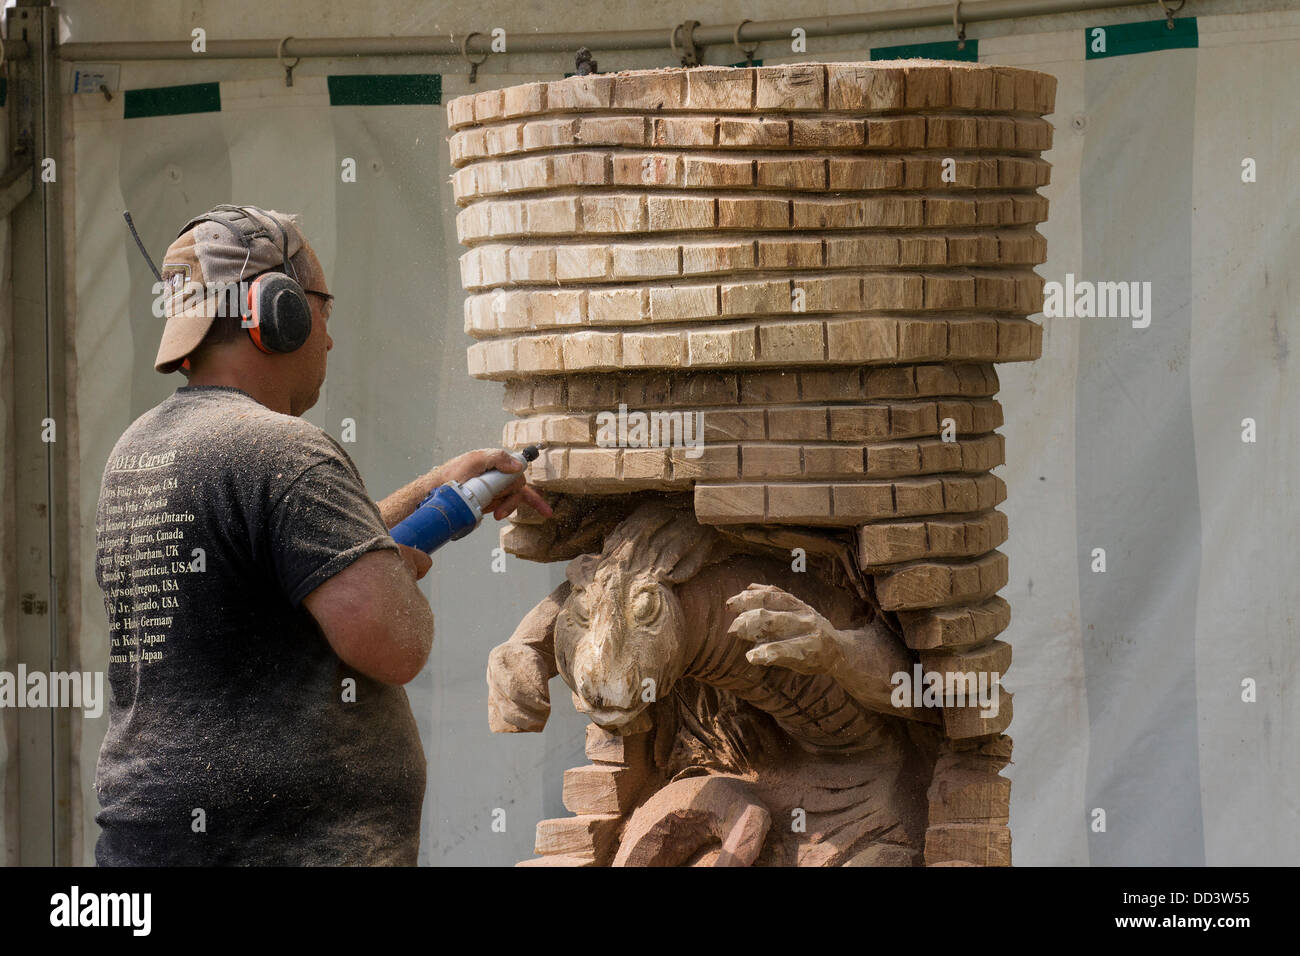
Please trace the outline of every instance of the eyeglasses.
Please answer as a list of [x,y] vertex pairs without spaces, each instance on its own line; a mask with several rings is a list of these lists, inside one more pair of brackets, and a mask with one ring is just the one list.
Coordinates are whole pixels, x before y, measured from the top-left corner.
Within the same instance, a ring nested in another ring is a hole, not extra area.
[[321,297],[324,301],[323,310],[323,320],[328,321],[332,311],[332,304],[335,298],[332,294],[306,289],[304,293]]

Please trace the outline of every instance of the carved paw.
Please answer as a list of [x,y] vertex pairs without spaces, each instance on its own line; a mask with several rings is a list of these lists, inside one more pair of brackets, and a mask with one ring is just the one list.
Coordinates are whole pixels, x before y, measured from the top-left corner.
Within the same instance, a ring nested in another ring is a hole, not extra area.
[[771,815],[743,781],[723,776],[704,775],[676,779],[656,792],[630,816],[612,866],[707,866],[732,867],[753,865],[759,856],[771,826]]
[[843,660],[842,635],[826,618],[800,599],[775,586],[752,584],[726,602],[727,611],[737,614],[728,633],[757,645],[745,655],[752,664],[783,667],[802,674],[825,674]]
[[544,729],[550,710],[547,666],[544,656],[526,644],[507,642],[494,648],[489,655],[487,677],[489,692],[488,703],[490,728],[494,733],[539,732]]

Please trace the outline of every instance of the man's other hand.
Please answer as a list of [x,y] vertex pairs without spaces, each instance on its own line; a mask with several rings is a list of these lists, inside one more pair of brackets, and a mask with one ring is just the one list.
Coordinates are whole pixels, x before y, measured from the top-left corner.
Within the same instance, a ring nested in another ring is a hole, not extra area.
[[398,545],[403,559],[417,581],[422,579],[431,567],[432,563],[431,557],[422,551],[399,543]]
[[[452,480],[463,482],[493,469],[508,473],[523,472],[525,466],[503,449],[480,449],[459,455],[437,469],[440,482]],[[513,513],[520,504],[526,503],[548,518],[553,514],[552,509],[537,490],[526,484],[521,473],[516,481],[492,501],[487,508],[498,521]]]

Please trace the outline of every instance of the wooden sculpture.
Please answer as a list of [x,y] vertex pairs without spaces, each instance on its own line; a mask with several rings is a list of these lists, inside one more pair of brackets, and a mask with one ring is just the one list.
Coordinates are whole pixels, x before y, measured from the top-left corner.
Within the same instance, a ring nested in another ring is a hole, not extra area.
[[555,517],[519,513],[502,537],[509,552],[538,561],[569,560],[567,578],[488,659],[489,719],[494,732],[541,731],[550,712],[549,681],[559,675],[589,719],[588,765],[565,773],[564,802],[574,816],[539,823],[535,865],[1010,865],[1009,781],[1011,697],[998,684],[1010,663],[1008,604],[995,593],[1006,583],[1004,483],[990,471],[1005,461],[994,362],[1033,360],[1041,351],[1041,328],[1027,318],[1041,306],[1044,202],[1035,189],[1046,182],[1054,78],[1030,71],[973,64],[903,61],[599,73],[464,96],[448,104],[462,262],[471,375],[506,382],[507,446],[547,443],[529,476],[553,501]]

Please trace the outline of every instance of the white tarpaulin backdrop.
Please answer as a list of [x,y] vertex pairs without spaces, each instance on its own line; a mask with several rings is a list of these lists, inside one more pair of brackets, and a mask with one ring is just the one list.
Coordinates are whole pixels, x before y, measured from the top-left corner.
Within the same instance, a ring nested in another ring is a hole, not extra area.
[[[981,40],[981,60],[1040,69],[1059,77],[1049,202],[1047,280],[1151,281],[1152,324],[1139,330],[1123,319],[1046,318],[1042,361],[999,367],[1006,424],[1010,583],[1014,664],[1004,683],[1016,694],[1011,828],[1016,864],[1286,864],[1300,859],[1297,673],[1294,474],[1300,466],[1288,342],[1300,333],[1295,304],[1300,196],[1293,173],[1300,150],[1300,14],[1200,17],[1198,47],[1085,60],[1083,30]],[[75,234],[76,456],[80,463],[81,667],[103,670],[108,652],[102,601],[93,579],[94,510],[102,467],[120,431],[182,381],[152,372],[158,330],[149,310],[152,278],[122,226],[127,207],[156,258],[186,219],[218,202],[246,202],[298,213],[337,293],[329,381],[309,419],[339,437],[345,417],[356,420],[356,442],[348,447],[377,498],[435,462],[500,440],[501,386],[468,378],[443,106],[331,105],[325,79],[299,76],[292,87],[273,81],[220,82],[220,111],[123,119],[121,100],[75,99]],[[492,736],[486,727],[486,655],[561,578],[563,570],[511,559],[505,575],[490,572],[491,530],[440,551],[425,586],[438,620],[431,664],[408,688],[430,762],[421,861],[428,864],[508,864],[531,855],[536,820],[561,814],[561,772],[582,763],[582,722],[556,681],[556,712],[545,735]],[[106,718],[81,725],[82,859],[93,860],[94,762]],[[444,76],[443,101],[468,90],[463,76]],[[480,89],[539,78],[482,74]],[[1254,159],[1259,182],[1242,183],[1242,159]],[[1242,443],[1242,419],[1255,419],[1258,441]],[[344,159],[356,159],[357,182],[340,181]],[[1092,572],[1094,548],[1106,549],[1106,573]],[[506,833],[491,831],[495,808],[507,811]],[[832,59],[868,59],[867,50],[842,49]],[[1243,702],[1244,680],[1256,682],[1257,701]],[[1106,811],[1106,831],[1093,831],[1094,809]],[[381,61],[350,68],[383,74]]]

